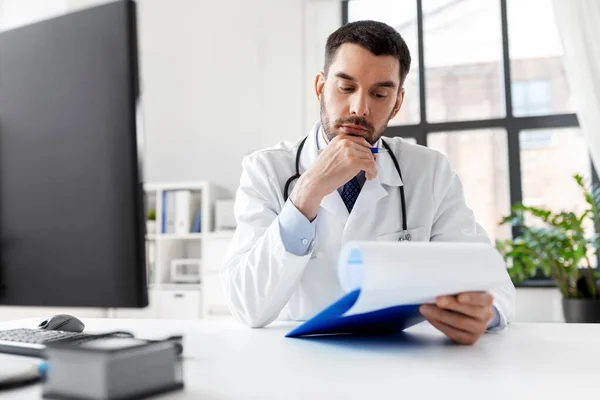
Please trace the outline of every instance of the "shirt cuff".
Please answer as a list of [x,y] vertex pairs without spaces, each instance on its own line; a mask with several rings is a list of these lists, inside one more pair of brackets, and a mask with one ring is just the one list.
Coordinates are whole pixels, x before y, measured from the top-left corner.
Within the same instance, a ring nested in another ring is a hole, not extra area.
[[488,322],[487,330],[492,330],[499,327],[501,323],[501,319],[498,310],[494,304],[493,309],[493,316],[489,323]]
[[278,217],[279,222],[280,234],[284,247],[286,251],[298,256],[304,256],[311,250],[314,242],[315,234],[316,221],[318,217],[311,222],[302,214],[290,200],[287,200],[281,212]]

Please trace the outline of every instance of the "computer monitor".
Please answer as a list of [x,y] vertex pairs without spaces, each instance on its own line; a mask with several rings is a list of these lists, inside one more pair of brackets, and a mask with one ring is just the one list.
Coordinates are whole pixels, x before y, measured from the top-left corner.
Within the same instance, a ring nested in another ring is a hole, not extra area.
[[145,307],[148,303],[145,258],[145,231],[144,202],[136,125],[136,104],[139,95],[135,4],[131,1],[117,1],[0,33],[0,305],[91,307]]

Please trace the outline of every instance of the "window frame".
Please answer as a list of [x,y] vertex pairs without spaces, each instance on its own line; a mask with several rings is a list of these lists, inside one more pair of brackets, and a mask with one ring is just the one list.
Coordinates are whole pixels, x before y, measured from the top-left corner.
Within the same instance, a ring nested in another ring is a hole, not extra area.
[[[512,96],[511,62],[510,58],[507,4],[507,0],[500,0],[502,48],[502,60],[504,84],[504,96],[506,116],[501,118],[474,120],[465,120],[429,123],[427,117],[427,96],[426,85],[427,79],[424,55],[424,35],[423,0],[415,0],[417,5],[418,72],[419,80],[420,122],[416,124],[389,126],[383,134],[387,137],[414,137],[419,145],[427,146],[427,139],[429,134],[439,132],[451,133],[494,128],[500,128],[506,130],[508,149],[508,163],[510,203],[514,204],[522,202],[521,148],[519,137],[521,131],[537,129],[552,129],[576,127],[580,126],[576,113],[564,113],[529,116],[515,116],[513,111]],[[519,286],[528,287],[551,287],[556,286],[552,280],[539,277],[525,281]],[[342,24],[345,25],[349,20],[349,0],[343,0],[341,4]],[[589,155],[592,183],[598,185],[600,181],[591,161]],[[519,232],[513,228],[513,236],[518,236]]]

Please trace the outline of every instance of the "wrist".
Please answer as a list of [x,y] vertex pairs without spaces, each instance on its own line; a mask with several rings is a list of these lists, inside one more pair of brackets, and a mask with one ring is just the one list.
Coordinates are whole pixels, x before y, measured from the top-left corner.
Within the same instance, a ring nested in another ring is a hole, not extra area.
[[315,219],[321,202],[324,196],[320,194],[318,187],[308,176],[302,175],[299,179],[290,196],[290,200],[303,215],[311,222]]

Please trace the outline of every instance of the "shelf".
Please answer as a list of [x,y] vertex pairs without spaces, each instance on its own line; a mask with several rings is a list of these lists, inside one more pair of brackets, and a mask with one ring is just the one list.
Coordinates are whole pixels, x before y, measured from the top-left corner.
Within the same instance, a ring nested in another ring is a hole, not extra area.
[[155,285],[153,285],[154,290],[155,289],[164,290],[200,290],[201,288],[201,284],[199,283],[163,283]]
[[210,232],[205,234],[205,238],[221,239],[226,238],[224,239],[229,239],[233,237],[235,231],[233,230],[229,230],[225,231],[220,231]]
[[226,231],[210,232],[205,234],[201,233],[177,234],[150,234],[146,235],[146,240],[154,241],[155,240],[181,240],[208,239],[231,239],[233,236],[235,231],[231,230],[232,231]]
[[176,182],[154,183],[148,183],[144,184],[144,190],[147,192],[157,192],[162,191],[181,190],[185,190],[200,191],[208,189],[209,185],[209,182],[201,182],[184,181],[182,182]]
[[190,233],[186,234],[166,234],[148,235],[148,239],[151,240],[149,236],[154,236],[155,239],[162,240],[191,240],[200,239],[204,236],[203,235],[202,233]]

